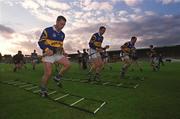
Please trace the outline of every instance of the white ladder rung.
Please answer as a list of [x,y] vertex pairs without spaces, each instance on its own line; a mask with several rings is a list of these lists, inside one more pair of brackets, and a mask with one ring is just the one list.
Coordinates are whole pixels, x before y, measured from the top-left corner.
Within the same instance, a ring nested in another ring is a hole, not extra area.
[[105,102],[103,102],[94,112],[94,114],[103,106],[107,103]]
[[40,89],[38,90],[33,91],[33,93],[36,93],[42,91]]
[[76,104],[85,99],[86,98],[82,98],[78,100],[70,105],[71,106],[75,105]]
[[118,86],[122,86],[122,83],[118,84],[116,85]]
[[136,88],[140,85],[138,84],[137,84],[133,87]]
[[56,101],[65,97],[69,95],[70,94],[66,94],[62,96],[55,99],[54,100]]
[[56,93],[58,91],[53,91],[49,93],[47,94],[50,95]]
[[17,81],[13,81],[11,82],[6,83],[8,84],[13,84],[19,82]]
[[32,86],[34,87],[26,88],[26,90],[29,90],[34,89],[39,87],[37,86]]
[[28,84],[24,82],[20,82],[22,83],[14,84],[12,85],[19,85]]
[[25,84],[27,85],[19,86],[21,88],[31,86],[34,84]]
[[106,82],[104,83],[102,84],[104,85],[109,84],[111,82]]
[[12,84],[13,85],[17,85],[23,83],[20,81],[17,82]]

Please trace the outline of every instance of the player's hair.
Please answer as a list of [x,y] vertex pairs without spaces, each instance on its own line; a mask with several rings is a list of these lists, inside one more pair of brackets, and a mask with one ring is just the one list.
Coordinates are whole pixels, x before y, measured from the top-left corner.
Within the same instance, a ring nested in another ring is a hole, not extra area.
[[99,30],[106,29],[106,27],[104,26],[100,26]]
[[130,38],[132,39],[130,40],[136,39],[138,38],[134,36]]
[[83,49],[83,52],[87,51],[85,50],[87,49]]
[[57,21],[64,20],[66,23],[66,18],[63,16],[58,16],[57,19]]
[[23,52],[19,50],[18,53],[19,54],[21,54]]

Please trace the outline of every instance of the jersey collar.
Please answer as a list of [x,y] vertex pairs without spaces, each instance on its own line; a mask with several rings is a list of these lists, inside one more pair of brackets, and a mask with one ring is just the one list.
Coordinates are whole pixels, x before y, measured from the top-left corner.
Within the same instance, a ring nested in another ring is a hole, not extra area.
[[52,26],[52,27],[54,31],[58,32],[59,33],[62,31],[57,31],[57,28],[56,30],[55,25]]
[[102,34],[101,36],[99,32],[98,31],[98,35],[102,37]]

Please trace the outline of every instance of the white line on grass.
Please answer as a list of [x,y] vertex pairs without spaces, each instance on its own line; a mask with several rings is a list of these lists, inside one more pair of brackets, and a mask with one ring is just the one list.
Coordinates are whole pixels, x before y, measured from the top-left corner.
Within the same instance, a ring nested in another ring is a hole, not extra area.
[[47,94],[50,95],[56,93],[58,91],[53,91],[49,93]]
[[109,84],[111,82],[106,82],[104,83],[102,84],[104,85]]
[[29,90],[34,89],[39,87],[37,86],[32,86],[34,87],[26,88],[26,90]]
[[38,90],[33,91],[33,93],[36,93],[42,91],[40,89]]
[[18,85],[28,84],[24,82],[20,82],[22,83],[14,84],[15,86]]
[[71,106],[75,105],[76,104],[85,99],[86,98],[82,98],[78,100],[70,105]]
[[9,85],[19,82],[17,81],[11,81],[13,82],[9,82],[6,84],[11,84]]
[[94,114],[99,110],[101,110],[99,109],[107,103],[105,102],[104,102],[100,105],[101,106],[97,108],[94,112]]
[[69,95],[70,94],[66,94],[62,96],[55,99],[54,100],[56,101],[65,97]]
[[119,84],[116,85],[118,86],[122,86],[124,84],[121,83]]
[[31,86],[34,84],[25,84],[27,85],[19,86],[21,88]]
[[140,85],[138,84],[137,84],[133,87],[136,88]]

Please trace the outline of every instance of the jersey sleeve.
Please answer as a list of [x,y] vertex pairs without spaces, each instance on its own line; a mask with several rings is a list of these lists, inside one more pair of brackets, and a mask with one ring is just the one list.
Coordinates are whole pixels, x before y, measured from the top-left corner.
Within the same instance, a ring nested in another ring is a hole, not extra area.
[[127,42],[120,47],[122,48],[127,48],[128,47],[128,43]]
[[121,46],[121,48],[122,52],[126,53],[130,53],[131,50],[128,46],[128,42],[127,42]]
[[94,43],[96,39],[96,37],[97,36],[93,35],[90,40],[89,45],[90,48],[95,49],[96,49],[96,47]]
[[39,47],[43,50],[45,50],[47,48],[49,47],[45,44],[47,37],[48,39],[48,35],[46,29],[45,29],[42,33],[38,42]]

